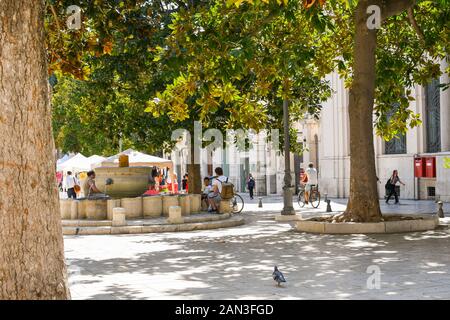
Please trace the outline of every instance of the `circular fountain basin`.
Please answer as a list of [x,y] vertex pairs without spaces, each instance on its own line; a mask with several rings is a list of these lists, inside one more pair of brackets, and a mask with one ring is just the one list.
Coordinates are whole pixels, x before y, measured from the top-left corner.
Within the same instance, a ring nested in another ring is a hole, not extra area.
[[[95,179],[97,187],[108,195],[113,198],[129,198],[141,196],[148,188],[152,167],[99,167],[95,169],[96,178]],[[106,181],[111,178],[113,184],[107,185]]]

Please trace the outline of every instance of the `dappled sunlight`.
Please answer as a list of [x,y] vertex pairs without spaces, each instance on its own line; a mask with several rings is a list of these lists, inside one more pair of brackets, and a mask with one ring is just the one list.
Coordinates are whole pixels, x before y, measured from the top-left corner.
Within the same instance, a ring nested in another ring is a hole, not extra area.
[[[442,288],[450,281],[449,269],[450,257],[441,249],[450,246],[450,235],[447,230],[408,234],[362,235],[320,235],[294,232],[290,224],[278,224],[273,219],[275,212],[246,216],[247,224],[236,228],[176,233],[114,236],[66,237],[66,256],[70,264],[80,268],[79,274],[70,274],[70,281],[76,297],[94,299],[128,299],[132,298],[161,299],[325,299],[359,299],[366,297],[373,299],[394,299],[414,296],[413,289],[426,291],[432,286],[441,286],[438,295],[446,295]],[[381,271],[381,290],[367,290],[367,267],[377,265]],[[278,266],[288,280],[284,288],[277,288],[271,277],[274,265]],[[418,294],[420,298],[435,297],[434,291],[427,294]],[[441,275],[448,279],[441,283],[437,281]],[[450,298],[450,289],[446,296]]]

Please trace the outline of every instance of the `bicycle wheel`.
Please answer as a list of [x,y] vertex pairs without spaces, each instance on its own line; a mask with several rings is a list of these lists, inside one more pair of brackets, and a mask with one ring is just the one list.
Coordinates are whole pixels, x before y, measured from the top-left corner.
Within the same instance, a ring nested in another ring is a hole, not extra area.
[[241,212],[243,209],[244,205],[244,201],[242,197],[240,195],[236,194],[230,200],[230,205],[232,209],[232,212],[236,214]]
[[305,190],[304,192],[303,190],[299,192],[298,197],[298,202],[299,206],[303,208],[305,205]]
[[310,199],[311,204],[314,208],[318,208],[320,204],[320,192],[316,191],[318,190],[314,190],[311,192]]

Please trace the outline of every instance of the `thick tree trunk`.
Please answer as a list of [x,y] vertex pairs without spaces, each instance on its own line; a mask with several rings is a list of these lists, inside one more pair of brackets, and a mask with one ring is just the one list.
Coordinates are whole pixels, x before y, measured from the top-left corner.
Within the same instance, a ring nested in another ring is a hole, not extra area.
[[194,142],[194,134],[193,132],[191,140],[190,160],[190,164],[188,164],[188,176],[189,174],[188,183],[188,190],[190,194],[201,194],[202,187],[201,168],[200,163],[195,163],[195,152],[199,152],[197,153],[200,154],[200,146],[196,146]]
[[0,299],[70,299],[67,282],[57,188],[56,189],[54,146],[51,127],[51,117],[45,48],[44,22],[44,0],[0,0],[0,9],[0,168]]
[[381,16],[383,20],[400,13],[415,4],[413,0],[392,0],[388,1],[376,0],[359,0],[354,17],[355,23],[353,74],[354,78],[349,94],[350,144],[351,159],[350,180],[350,198],[345,213],[336,220],[341,221],[377,222],[382,220],[377,185],[373,136],[373,111],[376,75],[376,48],[377,44],[376,29],[369,30],[367,26],[367,8],[371,5],[376,5],[381,8]]
[[373,132],[373,111],[376,75],[375,69],[376,59],[375,53],[377,44],[376,31],[367,29],[367,7],[372,4],[377,4],[377,1],[362,0],[358,2],[355,14],[354,59],[353,67],[354,77],[349,94],[350,143],[351,160],[350,177],[350,197],[346,212],[343,216],[343,221],[351,221],[372,222],[381,221],[382,217],[379,204],[379,199],[377,187]]

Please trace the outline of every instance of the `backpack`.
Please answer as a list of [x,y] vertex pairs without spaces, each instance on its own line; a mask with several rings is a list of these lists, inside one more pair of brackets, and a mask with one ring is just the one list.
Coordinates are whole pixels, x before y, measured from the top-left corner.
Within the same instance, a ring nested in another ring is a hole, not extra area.
[[234,194],[234,184],[228,182],[228,178],[227,176],[227,180],[224,182],[218,179],[217,180],[221,182],[222,185],[221,198],[225,200],[233,198]]
[[391,178],[389,178],[386,183],[385,185],[385,189],[390,189],[394,186],[391,184]]
[[248,182],[248,187],[250,188],[254,188],[255,184],[255,180],[254,179],[250,179]]

